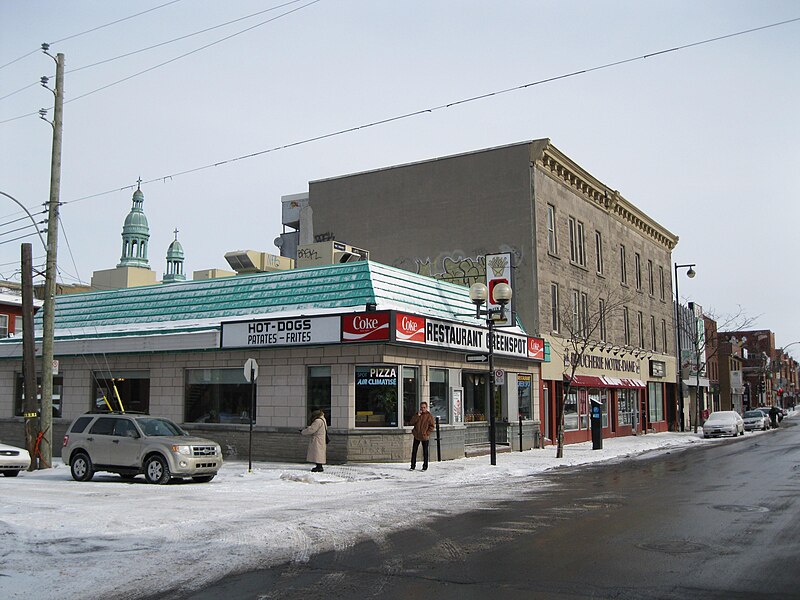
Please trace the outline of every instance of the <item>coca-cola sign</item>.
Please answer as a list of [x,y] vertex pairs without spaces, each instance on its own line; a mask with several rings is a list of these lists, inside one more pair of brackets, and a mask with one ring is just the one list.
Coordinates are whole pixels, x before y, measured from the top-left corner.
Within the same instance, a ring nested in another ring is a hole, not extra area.
[[542,338],[528,337],[528,357],[532,359],[539,360],[544,360],[544,341]]
[[386,341],[390,340],[390,312],[369,312],[352,315],[346,315],[342,317],[342,342],[348,342],[381,341]]
[[396,340],[399,342],[406,342],[426,344],[425,329],[425,318],[399,313],[396,316]]

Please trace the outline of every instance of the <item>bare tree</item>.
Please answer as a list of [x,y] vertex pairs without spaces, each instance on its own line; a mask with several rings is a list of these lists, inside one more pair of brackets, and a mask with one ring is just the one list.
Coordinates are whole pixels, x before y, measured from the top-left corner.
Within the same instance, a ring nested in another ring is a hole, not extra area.
[[[716,315],[713,310],[705,311],[695,305],[690,305],[689,310],[695,310],[694,318],[684,318],[680,319],[679,335],[682,334],[684,339],[689,341],[689,347],[684,350],[685,357],[678,357],[678,367],[681,372],[681,387],[683,383],[682,373],[684,366],[688,366],[695,379],[695,395],[694,410],[690,415],[693,431],[696,434],[700,418],[700,411],[699,392],[701,375],[705,373],[708,362],[719,354],[720,348],[720,333],[744,330],[748,330],[756,319],[748,316],[740,305],[736,313],[724,315]],[[716,327],[708,327],[705,318],[715,323]],[[683,397],[681,389],[681,402]]]
[[564,342],[564,348],[552,348],[554,354],[561,354],[564,366],[563,378],[565,382],[563,393],[556,403],[557,451],[556,458],[563,458],[565,407],[574,379],[575,373],[588,349],[603,346],[611,347],[607,329],[609,323],[617,320],[627,305],[632,303],[635,294],[618,287],[603,286],[588,292],[573,290],[570,296],[570,301],[557,309],[560,321],[560,331],[567,336]]

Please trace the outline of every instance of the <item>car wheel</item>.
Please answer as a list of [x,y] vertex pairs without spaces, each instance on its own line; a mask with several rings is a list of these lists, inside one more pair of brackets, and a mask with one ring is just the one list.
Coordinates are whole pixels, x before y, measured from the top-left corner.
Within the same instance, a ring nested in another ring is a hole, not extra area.
[[18,470],[13,470],[15,471],[3,471],[3,475],[6,477],[15,477],[17,476],[19,472]]
[[147,459],[144,470],[145,478],[149,484],[165,484],[169,482],[171,477],[169,467],[165,459],[159,455],[153,455]]
[[706,439],[710,437],[709,435],[704,434],[704,438],[706,438]]
[[83,482],[91,480],[94,474],[92,462],[88,455],[82,452],[72,457],[71,464],[71,473],[74,480]]
[[192,477],[192,481],[199,483],[205,483],[209,482],[214,479],[214,475],[205,475],[203,476],[196,476]]

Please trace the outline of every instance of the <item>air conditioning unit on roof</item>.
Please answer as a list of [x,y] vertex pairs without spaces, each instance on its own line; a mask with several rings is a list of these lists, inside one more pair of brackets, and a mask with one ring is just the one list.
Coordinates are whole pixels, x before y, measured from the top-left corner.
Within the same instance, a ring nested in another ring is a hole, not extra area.
[[298,246],[296,264],[298,268],[325,265],[346,263],[369,259],[369,251],[362,249],[337,241],[326,241]]

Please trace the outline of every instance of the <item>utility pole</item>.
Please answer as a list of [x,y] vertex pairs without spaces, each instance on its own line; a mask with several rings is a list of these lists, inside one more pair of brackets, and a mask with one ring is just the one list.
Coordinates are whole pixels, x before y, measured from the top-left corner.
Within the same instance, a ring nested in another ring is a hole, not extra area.
[[58,226],[60,195],[61,159],[62,141],[64,73],[64,54],[59,52],[55,58],[47,52],[49,46],[42,44],[43,51],[56,61],[56,74],[55,95],[51,165],[50,196],[48,204],[47,237],[47,246],[43,316],[41,425],[42,436],[40,446],[41,468],[50,468],[52,461],[52,410],[55,302],[55,293],[57,258]]
[[38,464],[37,441],[40,430],[40,423],[38,411],[36,367],[35,360],[35,336],[33,320],[33,302],[32,245],[24,242],[21,246],[23,334],[23,365],[24,397],[23,409],[25,428],[26,446],[31,458],[30,470],[35,470]]

